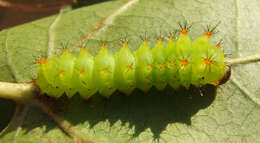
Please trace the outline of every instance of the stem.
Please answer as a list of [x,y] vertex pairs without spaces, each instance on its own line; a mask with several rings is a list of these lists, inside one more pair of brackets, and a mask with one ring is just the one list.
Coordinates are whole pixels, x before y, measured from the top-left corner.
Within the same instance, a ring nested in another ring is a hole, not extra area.
[[17,101],[27,101],[33,97],[39,90],[37,86],[35,84],[31,83],[16,83],[0,82],[0,97],[2,98],[11,99]]
[[228,59],[227,61],[229,65],[241,64],[246,63],[257,61],[260,61],[260,54],[255,54],[257,55],[254,55],[246,57],[233,59]]
[[[28,101],[28,99],[31,99],[35,94],[39,92],[39,90],[37,86],[33,83],[16,83],[0,82],[0,98],[13,99],[11,100],[20,101]],[[257,55],[248,56],[248,57],[232,59],[228,59],[227,62],[230,65],[240,64],[247,63],[256,61],[260,61],[260,54],[255,54]]]

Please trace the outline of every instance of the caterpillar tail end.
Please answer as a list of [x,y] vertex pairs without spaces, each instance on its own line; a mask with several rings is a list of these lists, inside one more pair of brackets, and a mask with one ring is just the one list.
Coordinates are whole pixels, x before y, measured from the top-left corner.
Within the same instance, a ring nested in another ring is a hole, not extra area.
[[230,79],[231,73],[231,66],[229,65],[227,65],[228,68],[225,74],[219,81],[219,85],[221,85],[225,83]]

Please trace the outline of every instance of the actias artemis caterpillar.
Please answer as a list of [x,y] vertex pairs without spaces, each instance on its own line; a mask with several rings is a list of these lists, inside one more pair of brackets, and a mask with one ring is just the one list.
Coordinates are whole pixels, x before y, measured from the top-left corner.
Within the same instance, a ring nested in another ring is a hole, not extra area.
[[119,52],[114,55],[111,54],[104,44],[96,57],[94,57],[84,48],[82,48],[78,56],[74,56],[65,49],[60,57],[55,56],[55,55],[48,59],[42,57],[38,64],[38,74],[36,82],[42,92],[43,92],[50,96],[57,98],[65,93],[69,97],[71,97],[78,92],[84,99],[87,99],[97,92],[106,97],[109,97],[114,91],[118,90],[128,95],[136,88],[146,92],[154,85],[159,90],[163,90],[168,83],[172,88],[177,89],[181,86],[185,87],[187,89],[192,85],[198,87],[208,84],[217,85],[225,83],[229,79],[231,68],[225,63],[224,54],[220,49],[220,44],[213,46],[211,43],[210,38],[213,33],[215,28],[206,30],[205,34],[192,42],[192,41],[188,34],[189,27],[186,25],[181,26],[181,32],[176,43],[173,37],[169,37],[168,43],[165,47],[161,38],[152,50],[150,47],[147,40],[144,40],[139,49],[133,52],[128,47],[126,42],[124,42]]

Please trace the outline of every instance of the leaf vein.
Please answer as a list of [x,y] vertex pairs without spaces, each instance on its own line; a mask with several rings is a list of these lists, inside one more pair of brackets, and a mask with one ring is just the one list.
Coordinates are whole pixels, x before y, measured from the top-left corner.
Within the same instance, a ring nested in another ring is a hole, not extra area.
[[243,86],[234,78],[231,78],[231,82],[236,86],[237,86],[242,93],[246,95],[247,95],[247,98],[248,96],[251,100],[259,105],[260,105],[260,99],[258,98],[253,94],[249,91]]
[[95,34],[100,31],[105,29],[107,27],[103,25],[108,25],[112,24],[115,18],[115,17],[119,15],[125,11],[134,4],[138,2],[140,0],[131,0],[129,1],[113,13],[103,21],[102,21],[96,26],[91,30],[91,32],[84,35],[81,40],[74,45],[73,46],[70,51],[72,51],[77,47],[79,46]]
[[5,40],[4,51],[6,56],[7,64],[8,67],[11,72],[12,76],[16,83],[18,80],[18,78],[17,73],[14,66],[10,63],[12,63],[12,60],[11,60],[8,48],[8,41],[7,43],[8,39],[7,36],[8,38],[8,31],[7,31]]
[[47,54],[49,58],[53,55],[54,45],[55,35],[54,30],[56,26],[60,19],[63,12],[63,10],[60,10],[59,14],[58,15],[53,22],[49,28],[48,33],[48,49]]

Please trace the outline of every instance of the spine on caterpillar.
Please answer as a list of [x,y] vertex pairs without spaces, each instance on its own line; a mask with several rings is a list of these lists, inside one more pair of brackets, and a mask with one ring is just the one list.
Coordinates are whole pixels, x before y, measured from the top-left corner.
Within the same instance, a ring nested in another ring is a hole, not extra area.
[[124,42],[119,52],[114,55],[111,54],[104,44],[96,57],[94,57],[83,47],[77,57],[75,57],[70,53],[64,50],[61,57],[54,56],[48,59],[42,58],[38,64],[38,74],[36,83],[43,92],[50,96],[57,98],[65,93],[69,97],[71,97],[78,92],[84,99],[88,99],[93,95],[98,92],[102,95],[108,98],[116,89],[128,95],[136,88],[146,92],[154,85],[159,90],[163,90],[168,83],[172,88],[177,89],[182,86],[188,89],[191,85],[197,86],[198,87],[207,84],[211,84],[216,86],[224,82],[229,78],[230,68],[225,64],[224,54],[220,49],[219,43],[215,46],[211,45],[210,39],[212,31],[208,30],[205,35],[202,36],[192,42],[188,34],[188,29],[183,27],[177,42],[171,36],[166,47],[160,38],[153,49],[150,48],[147,40],[145,39],[137,51],[133,52],[129,49],[126,42]]

